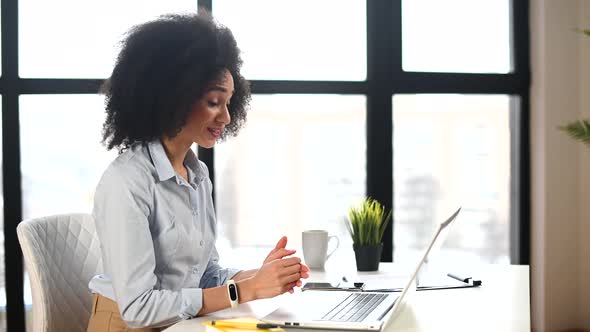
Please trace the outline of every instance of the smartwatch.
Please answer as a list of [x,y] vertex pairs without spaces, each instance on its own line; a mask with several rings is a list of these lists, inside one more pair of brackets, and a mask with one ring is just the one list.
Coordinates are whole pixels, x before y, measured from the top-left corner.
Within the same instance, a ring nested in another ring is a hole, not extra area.
[[231,279],[227,281],[227,287],[231,308],[237,308],[237,307],[239,303],[237,286],[234,280]]

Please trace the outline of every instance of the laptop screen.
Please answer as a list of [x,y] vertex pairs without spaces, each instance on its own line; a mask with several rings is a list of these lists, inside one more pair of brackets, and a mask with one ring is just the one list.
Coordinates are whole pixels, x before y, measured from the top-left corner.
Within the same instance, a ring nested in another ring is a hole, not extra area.
[[409,277],[402,292],[396,301],[393,308],[388,315],[384,324],[384,326],[388,325],[397,316],[401,313],[417,289],[417,284],[416,282],[421,269],[428,260],[429,255],[438,250],[444,241],[449,231],[449,226],[457,216],[461,210],[461,206],[446,220],[439,224],[423,253],[413,272]]

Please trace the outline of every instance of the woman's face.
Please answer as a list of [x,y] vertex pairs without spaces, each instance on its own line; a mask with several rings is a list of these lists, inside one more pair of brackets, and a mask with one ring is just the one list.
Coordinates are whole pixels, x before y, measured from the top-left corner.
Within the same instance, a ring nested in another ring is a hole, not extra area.
[[228,70],[224,70],[219,80],[212,83],[207,89],[203,97],[196,101],[192,108],[192,110],[182,131],[191,136],[192,141],[202,147],[209,148],[213,147],[220,137],[225,125],[229,124],[231,119],[228,108],[230,100],[234,92],[234,83],[233,78]]

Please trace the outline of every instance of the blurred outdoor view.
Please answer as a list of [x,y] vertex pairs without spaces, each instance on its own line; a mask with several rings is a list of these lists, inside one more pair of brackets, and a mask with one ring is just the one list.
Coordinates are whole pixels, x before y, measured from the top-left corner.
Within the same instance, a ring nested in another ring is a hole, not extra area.
[[448,264],[455,262],[468,266],[479,263],[509,263],[510,197],[510,97],[505,95],[397,95],[393,97],[394,203],[394,231],[395,259],[410,255],[412,251],[424,249],[430,239],[437,224],[442,222],[461,206],[462,210],[448,235],[440,257],[448,260]]
[[[215,150],[216,198],[221,239],[217,242],[224,261],[246,267],[257,266],[281,235],[288,235],[291,248],[301,248],[301,231],[308,229],[325,229],[340,238],[342,251],[350,255],[351,241],[343,222],[349,206],[356,203],[365,193],[365,98],[358,96],[322,95],[274,95],[254,97],[247,125],[237,138],[221,144]],[[394,119],[394,260],[412,260],[425,246],[431,237],[437,224],[445,220],[457,207],[462,206],[462,211],[443,248],[446,259],[468,263],[509,263],[510,161],[509,97],[501,95],[474,96],[460,95],[399,95],[393,97]]]
[[[215,195],[219,229],[218,246],[224,265],[257,266],[282,234],[290,236],[290,247],[300,249],[302,229],[326,229],[340,238],[340,256],[349,257],[351,243],[343,224],[348,207],[366,194],[366,100],[364,95],[254,95],[248,121],[240,135],[215,147]],[[509,263],[510,169],[510,95],[410,95],[392,95],[393,114],[394,214],[394,260],[401,261],[413,258],[431,236],[435,224],[445,219],[458,205],[464,208],[444,247],[446,259],[460,259],[464,262]],[[243,52],[243,72],[248,79],[359,81],[366,80],[366,0],[303,0],[295,2],[212,0],[215,19],[232,29]],[[52,214],[91,211],[95,186],[108,163],[116,157],[116,151],[107,152],[100,142],[104,116],[103,97],[96,95],[21,95],[20,102],[21,165],[24,220]],[[130,26],[164,13],[195,11],[195,0],[155,1],[103,1],[94,4],[72,0],[19,0],[19,76],[27,78],[106,78],[110,74],[121,37]],[[403,69],[407,71],[505,73],[511,71],[509,0],[452,0],[442,3],[435,0],[406,0],[402,1]],[[5,313],[3,223],[0,214],[0,331],[5,330]],[[31,293],[26,278],[27,323],[31,322]],[[109,15],[115,7],[126,15]],[[337,8],[339,15],[326,15]]]
[[[299,248],[301,244],[301,231],[308,229],[327,229],[333,234],[343,235],[345,231],[343,217],[348,205],[365,194],[366,171],[365,164],[366,138],[365,119],[365,96],[319,95],[255,95],[252,101],[252,107],[246,126],[237,138],[218,145],[215,149],[216,201],[221,238],[218,243],[220,254],[228,264],[258,266],[260,255],[266,255],[268,246],[273,246],[282,235],[288,235],[290,248]],[[230,253],[231,248],[241,248]],[[339,236],[345,243],[347,238]]]

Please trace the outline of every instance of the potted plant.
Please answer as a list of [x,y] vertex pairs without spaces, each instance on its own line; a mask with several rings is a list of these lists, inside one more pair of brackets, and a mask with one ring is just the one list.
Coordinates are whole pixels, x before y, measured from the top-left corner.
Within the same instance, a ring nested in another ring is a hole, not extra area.
[[353,241],[353,247],[355,254],[357,270],[362,271],[377,271],[379,266],[383,246],[382,239],[387,225],[392,215],[392,210],[386,213],[384,207],[377,201],[369,197],[362,199],[359,205],[350,207],[348,211],[348,218],[345,222]]
[[590,146],[590,121],[586,120],[577,120],[559,128],[564,131],[568,134],[568,135],[574,139],[584,143]]

